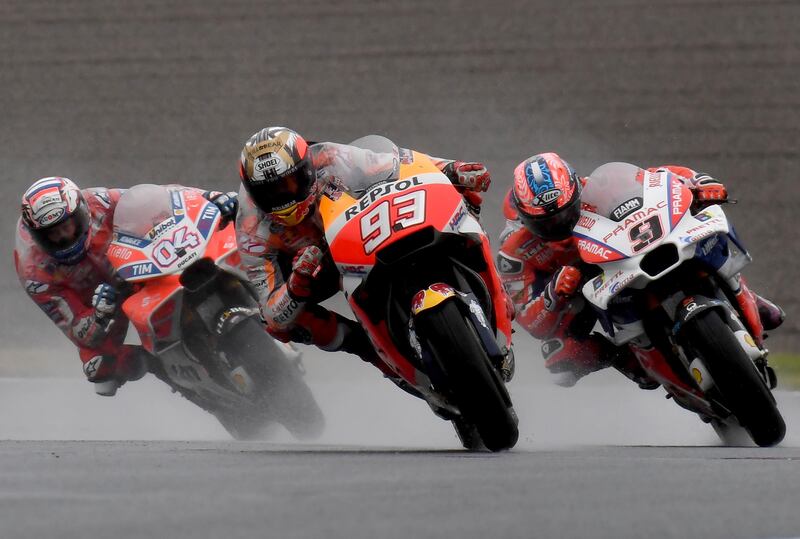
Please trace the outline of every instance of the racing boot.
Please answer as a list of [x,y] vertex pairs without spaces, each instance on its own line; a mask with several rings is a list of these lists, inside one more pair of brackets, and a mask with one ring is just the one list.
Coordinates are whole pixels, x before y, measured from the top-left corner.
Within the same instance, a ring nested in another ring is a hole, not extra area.
[[110,355],[97,355],[88,360],[84,365],[83,369],[88,381],[94,383],[95,392],[102,396],[114,396],[119,388],[127,382],[139,380],[150,370],[150,366],[153,356],[142,347],[137,345],[123,345],[116,356]]
[[628,346],[617,347],[608,342],[609,346],[607,352],[610,356],[610,360],[615,369],[632,381],[638,385],[640,389],[649,390],[653,390],[659,387],[660,383],[650,377],[642,367],[638,359]]
[[611,365],[609,354],[604,352],[604,346],[601,341],[608,342],[598,337],[591,336],[587,339],[580,340],[570,337],[548,339],[542,343],[542,353],[546,367],[553,375],[553,383],[563,387],[572,387],[581,378],[592,372],[605,368]]
[[785,318],[785,312],[779,306],[755,293],[752,293],[755,299],[759,316],[764,330],[772,330],[778,328],[783,322]]
[[371,364],[380,370],[383,375],[405,392],[416,397],[424,400],[423,395],[414,387],[395,373],[380,357],[373,345],[366,332],[360,324],[347,318],[341,317],[338,322],[343,325],[344,335],[340,346],[335,350],[353,354],[358,356],[364,361]]

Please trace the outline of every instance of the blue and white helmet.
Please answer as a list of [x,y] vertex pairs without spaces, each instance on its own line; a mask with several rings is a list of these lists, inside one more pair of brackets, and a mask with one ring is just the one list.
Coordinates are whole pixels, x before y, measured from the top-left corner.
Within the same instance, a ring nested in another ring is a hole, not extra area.
[[77,185],[69,179],[60,177],[47,177],[36,181],[23,194],[21,207],[22,221],[36,243],[49,255],[64,264],[75,264],[85,256],[89,238],[90,222],[90,215],[87,203]]

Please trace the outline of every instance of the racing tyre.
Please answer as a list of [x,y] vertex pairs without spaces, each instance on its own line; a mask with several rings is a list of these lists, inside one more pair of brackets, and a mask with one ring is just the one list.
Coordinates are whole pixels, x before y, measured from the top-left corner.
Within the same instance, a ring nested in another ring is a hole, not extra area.
[[[518,421],[505,386],[493,366],[472,323],[461,313],[455,300],[448,300],[433,309],[422,312],[414,320],[419,335],[423,338],[447,381],[449,391],[463,417],[453,422],[465,448],[472,450],[482,450],[480,442],[490,451],[501,451],[513,447],[518,439]],[[473,428],[481,439],[475,440]]]
[[752,441],[748,432],[742,427],[738,423],[735,419],[729,418],[725,421],[715,418],[709,422],[724,445],[731,447],[752,447]]
[[700,357],[714,382],[715,387],[722,396],[722,403],[730,410],[757,445],[764,447],[776,445],[783,440],[786,429],[785,423],[777,408],[775,400],[755,366],[741,346],[730,328],[714,308],[702,312],[688,322],[684,330],[692,348]]
[[297,366],[265,331],[261,323],[252,317],[238,324],[226,338],[226,352],[232,364],[241,365],[251,377],[256,387],[256,405],[260,410],[262,416],[274,419],[281,424],[297,439],[306,440],[318,438],[322,434],[325,424],[324,416],[310,389],[303,379],[302,374]]
[[467,423],[464,419],[459,417],[452,420],[454,427],[463,447],[471,451],[486,451],[487,449],[483,442],[479,433],[474,425]]

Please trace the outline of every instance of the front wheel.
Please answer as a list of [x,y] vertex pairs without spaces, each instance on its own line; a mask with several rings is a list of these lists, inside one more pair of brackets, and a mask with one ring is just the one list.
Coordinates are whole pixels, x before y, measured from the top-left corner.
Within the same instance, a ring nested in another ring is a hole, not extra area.
[[773,397],[748,355],[742,348],[732,330],[723,320],[717,310],[711,309],[700,313],[686,324],[685,331],[691,347],[699,356],[712,378],[716,389],[722,397],[722,404],[730,410],[757,445],[764,447],[776,445],[782,441],[785,434],[786,426]]
[[[227,335],[225,349],[231,364],[241,365],[253,380],[255,386],[254,405],[262,421],[266,418],[273,419],[281,424],[295,437],[302,440],[318,438],[323,432],[325,423],[324,416],[310,389],[304,380],[300,371],[266,332],[260,322],[252,318],[240,323]],[[236,431],[247,433],[246,438],[252,435],[247,418],[237,412]],[[255,417],[253,427],[257,426],[259,417]],[[221,420],[222,424],[228,428],[227,422]],[[239,425],[243,420],[245,425]]]
[[426,344],[444,377],[447,387],[439,389],[449,393],[462,415],[455,427],[466,449],[475,450],[482,448],[474,436],[473,426],[484,447],[492,451],[500,451],[513,447],[518,439],[518,421],[505,386],[495,370],[471,321],[461,313],[455,300],[449,300],[434,308],[421,312],[414,321],[418,334]]

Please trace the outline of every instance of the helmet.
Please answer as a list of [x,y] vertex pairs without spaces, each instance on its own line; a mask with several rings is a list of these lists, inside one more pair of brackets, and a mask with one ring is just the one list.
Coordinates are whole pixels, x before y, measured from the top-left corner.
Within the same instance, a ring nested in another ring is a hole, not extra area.
[[514,183],[512,191],[512,200],[518,211],[518,215],[524,226],[534,234],[546,241],[560,241],[568,238],[580,216],[580,203],[581,181],[570,165],[554,153],[545,153],[535,155],[521,162],[514,171]]
[[298,134],[292,130],[282,127],[269,127],[261,130],[248,139],[241,153],[239,168],[240,178],[245,189],[257,207],[269,215],[274,221],[287,226],[293,226],[301,222],[309,212],[314,199],[314,175],[310,162],[307,142]]
[[23,223],[36,243],[49,255],[64,264],[75,264],[85,256],[88,243],[91,220],[88,205],[79,188],[70,179],[58,177],[46,177],[35,182],[23,195],[21,209]]

